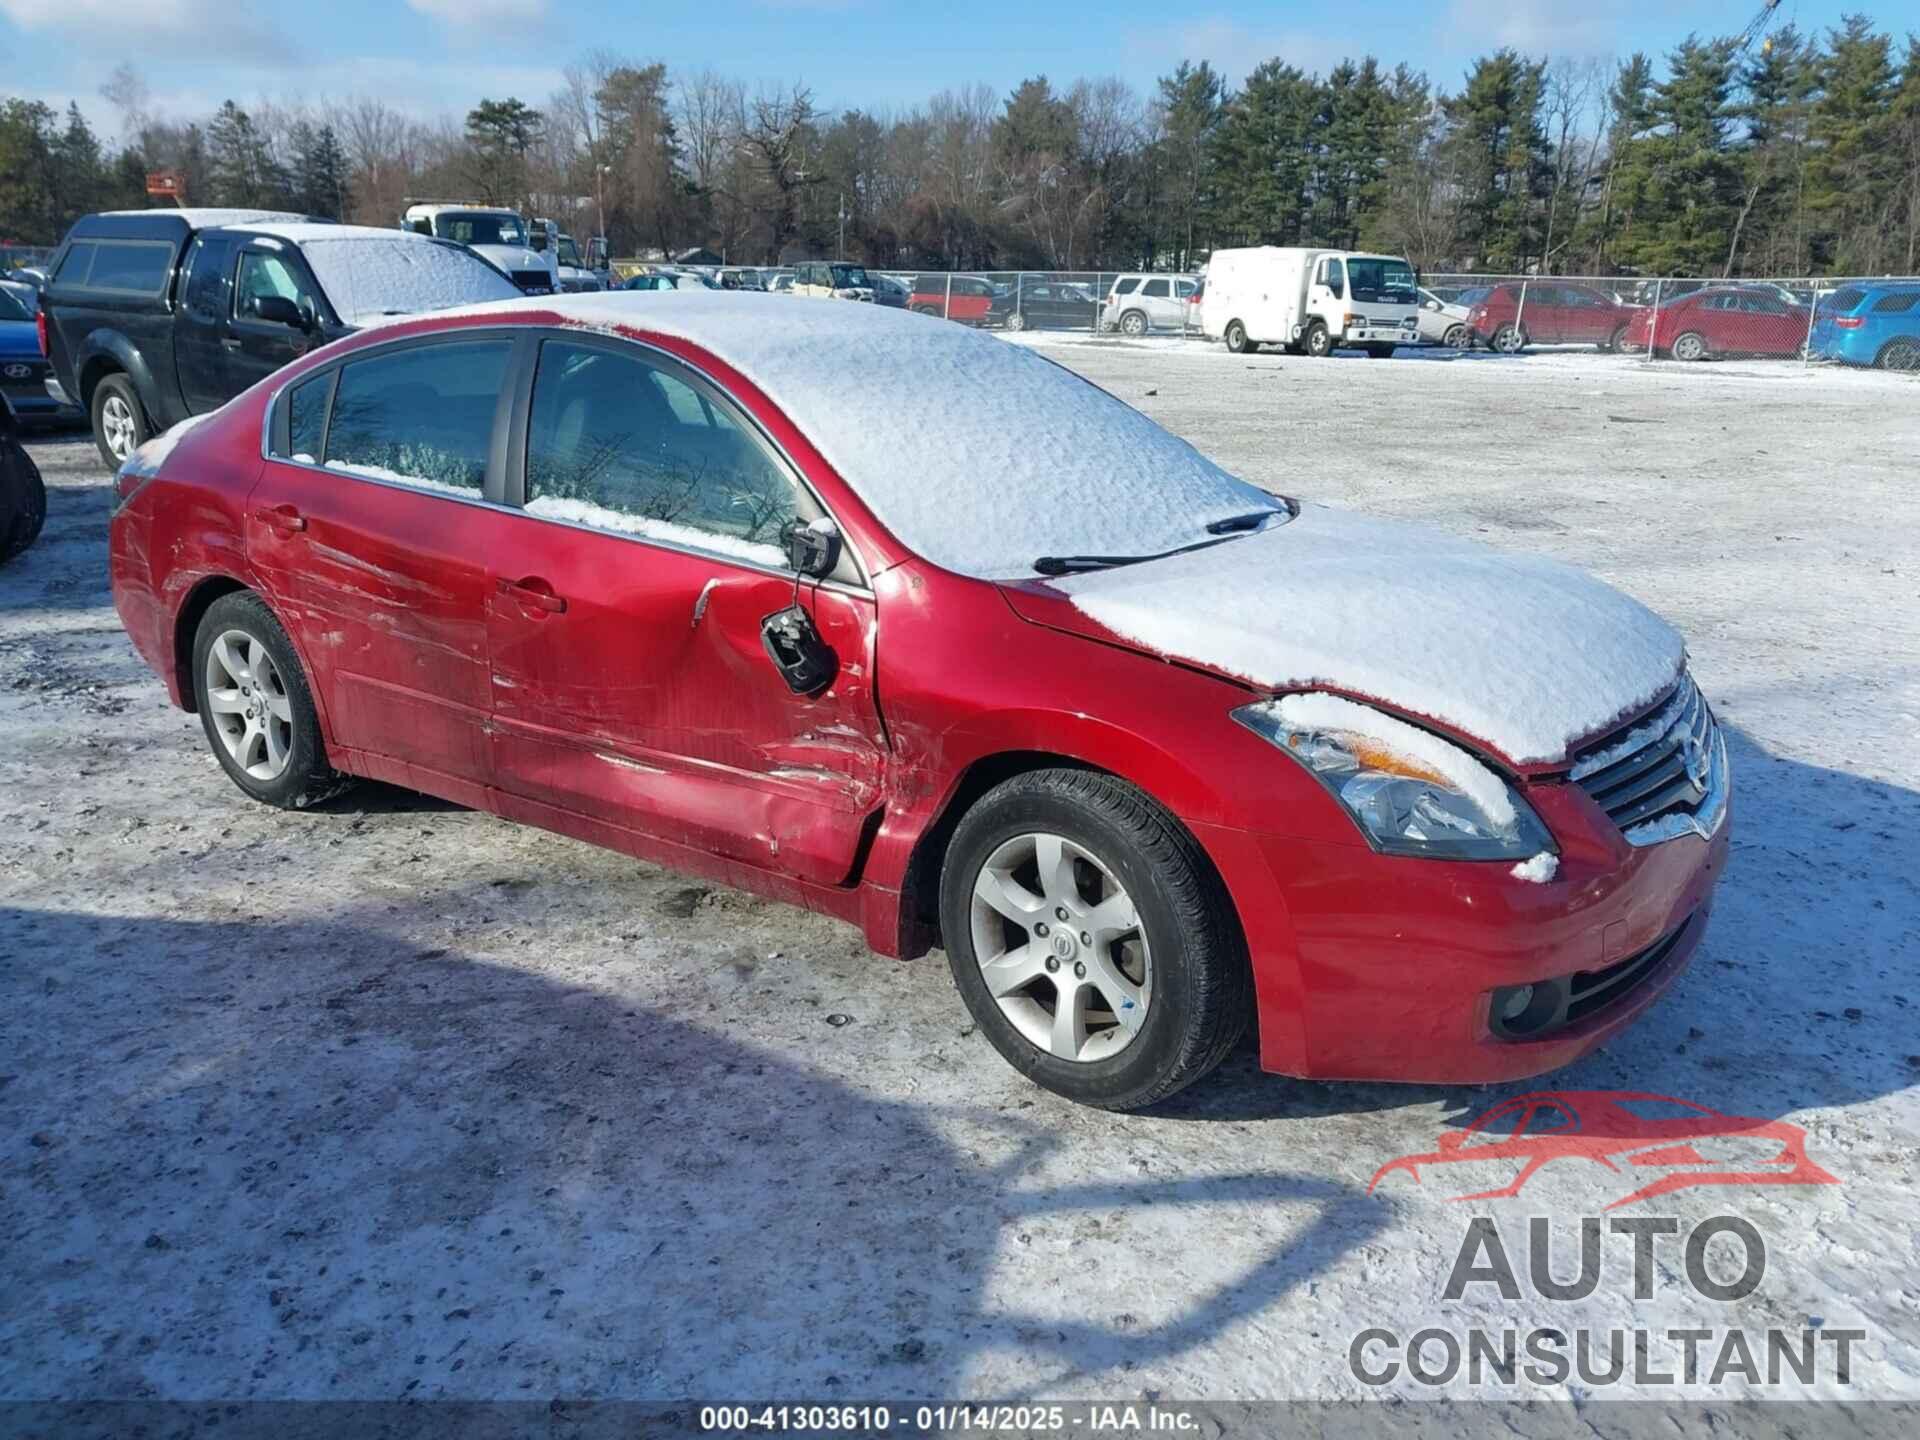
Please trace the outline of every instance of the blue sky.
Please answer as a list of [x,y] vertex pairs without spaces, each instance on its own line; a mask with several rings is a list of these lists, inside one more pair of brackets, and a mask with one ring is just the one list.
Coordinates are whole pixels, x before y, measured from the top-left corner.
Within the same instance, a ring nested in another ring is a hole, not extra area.
[[[1668,49],[1691,31],[1718,35],[1742,29],[1763,0],[1363,0],[1359,4],[1192,3],[1190,8],[1138,0],[1093,4],[1000,0],[934,5],[886,0],[688,0],[644,6],[600,0],[12,0],[0,0],[0,89],[61,103],[76,97],[101,128],[111,130],[111,114],[96,89],[117,62],[132,61],[147,80],[156,110],[179,115],[204,113],[224,98],[319,98],[369,92],[422,115],[464,112],[479,96],[515,94],[537,105],[558,85],[562,66],[596,45],[686,71],[712,67],[754,84],[805,81],[823,108],[902,108],[942,88],[985,82],[1001,92],[1036,72],[1057,80],[1117,74],[1144,89],[1182,57],[1210,59],[1235,79],[1274,54],[1312,70],[1369,50],[1389,64],[1405,60],[1452,88],[1473,56],[1504,44],[1537,54],[1608,55]],[[1865,8],[1893,31],[1920,24],[1913,1],[1780,0],[1777,16],[1811,30],[1834,24],[1844,9]]]

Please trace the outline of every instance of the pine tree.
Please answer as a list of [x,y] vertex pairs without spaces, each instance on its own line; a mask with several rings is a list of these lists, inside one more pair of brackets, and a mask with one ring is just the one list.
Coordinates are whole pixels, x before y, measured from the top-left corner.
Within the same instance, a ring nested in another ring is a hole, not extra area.
[[470,177],[488,204],[520,206],[528,194],[527,155],[543,125],[543,114],[513,97],[500,101],[484,99],[468,114],[465,127],[473,148]]
[[1731,145],[1735,119],[1732,41],[1702,42],[1690,36],[1670,57],[1668,78],[1653,87],[1648,116],[1655,133],[1645,142],[1652,159],[1652,179],[1641,226],[1620,255],[1643,269],[1658,274],[1694,276],[1719,273],[1741,208],[1741,174]]
[[1450,130],[1447,144],[1458,180],[1467,190],[1461,218],[1462,243],[1488,267],[1519,271],[1540,253],[1542,206],[1551,184],[1547,137],[1541,119],[1545,65],[1504,48],[1475,62],[1462,93],[1441,102]]
[[1891,107],[1896,86],[1888,36],[1875,34],[1867,17],[1854,15],[1829,34],[1828,52],[1819,65],[1820,93],[1812,108],[1809,131],[1814,152],[1810,164],[1808,204],[1814,226],[1810,246],[1815,262],[1836,273],[1872,273],[1882,269],[1892,250],[1882,216],[1896,177]]
[[1320,111],[1320,87],[1316,79],[1277,59],[1260,64],[1248,77],[1244,88],[1228,102],[1213,144],[1213,162],[1223,230],[1237,244],[1299,244],[1307,240],[1315,165],[1315,123]]
[[1166,191],[1172,223],[1167,232],[1175,266],[1187,269],[1192,263],[1196,235],[1206,223],[1212,207],[1210,149],[1224,112],[1225,83],[1204,59],[1196,66],[1183,60],[1171,75],[1159,78],[1158,90],[1164,130],[1157,149],[1168,180]]
[[1738,147],[1745,201],[1727,246],[1725,274],[1754,272],[1795,275],[1805,271],[1805,191],[1810,103],[1818,88],[1817,49],[1789,25],[1772,34],[1739,72],[1746,99],[1735,111],[1746,130]]

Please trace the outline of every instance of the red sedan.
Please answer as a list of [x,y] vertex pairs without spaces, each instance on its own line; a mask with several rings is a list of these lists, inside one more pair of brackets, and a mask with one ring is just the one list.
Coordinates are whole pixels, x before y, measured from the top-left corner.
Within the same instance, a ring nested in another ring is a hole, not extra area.
[[1624,304],[1610,294],[1587,285],[1551,279],[1508,283],[1493,286],[1471,310],[1467,322],[1479,342],[1500,353],[1515,353],[1531,344],[1593,344],[1603,350],[1620,350],[1633,322],[1644,313],[1644,307]]
[[1645,351],[1651,342],[1655,353],[1690,362],[1721,356],[1798,357],[1809,338],[1811,317],[1808,309],[1773,287],[1711,287],[1660,305],[1657,312],[1642,308],[1628,331],[1628,348]]
[[310,354],[205,419],[148,442],[121,470],[111,531],[112,592],[126,630],[242,792],[283,808],[315,804],[361,776],[403,785],[842,917],[886,956],[946,948],[954,981],[985,1036],[1023,1074],[1074,1099],[1115,1109],[1148,1105],[1208,1072],[1254,1024],[1265,1068],[1296,1075],[1466,1082],[1520,1077],[1566,1063],[1607,1040],[1672,983],[1700,939],[1730,833],[1726,749],[1672,629],[1625,596],[1567,567],[1281,498],[1239,481],[1120,401],[1021,346],[898,312],[696,291],[515,301],[367,330]]

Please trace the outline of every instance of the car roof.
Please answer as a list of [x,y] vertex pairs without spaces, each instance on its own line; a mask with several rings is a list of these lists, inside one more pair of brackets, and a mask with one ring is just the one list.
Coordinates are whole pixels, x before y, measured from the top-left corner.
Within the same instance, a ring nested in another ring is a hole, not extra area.
[[370,239],[399,240],[405,243],[444,244],[450,243],[405,229],[296,220],[255,223],[239,223],[222,227],[231,230],[275,238],[296,244],[312,241],[363,240]]
[[82,217],[76,224],[74,233],[142,238],[150,236],[173,238],[198,229],[269,222],[303,222],[313,218],[294,212],[259,209],[221,208],[156,209],[105,211]]

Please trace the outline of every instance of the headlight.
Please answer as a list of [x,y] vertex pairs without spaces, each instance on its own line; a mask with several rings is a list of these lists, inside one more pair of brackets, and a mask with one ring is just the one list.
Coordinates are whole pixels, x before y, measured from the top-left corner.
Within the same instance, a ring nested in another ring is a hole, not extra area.
[[1525,801],[1493,771],[1459,747],[1372,708],[1327,694],[1304,694],[1246,706],[1233,712],[1233,719],[1270,741],[1315,776],[1349,813],[1376,850],[1391,854],[1450,859],[1523,860],[1554,849],[1550,834]]

